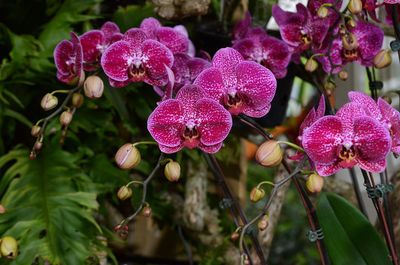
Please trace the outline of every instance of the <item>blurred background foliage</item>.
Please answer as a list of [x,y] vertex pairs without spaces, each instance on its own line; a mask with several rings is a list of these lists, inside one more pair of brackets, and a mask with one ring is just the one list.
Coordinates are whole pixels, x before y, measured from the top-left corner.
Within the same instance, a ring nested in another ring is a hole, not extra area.
[[[144,178],[151,171],[160,151],[152,147],[141,146],[142,161],[136,170],[129,172],[118,169],[113,162],[114,153],[124,143],[150,139],[146,126],[147,117],[156,106],[157,96],[148,85],[135,83],[121,89],[110,88],[105,82],[105,97],[98,99],[85,99],[85,103],[75,114],[63,148],[59,145],[61,129],[57,119],[53,119],[47,128],[43,148],[37,159],[29,160],[29,152],[34,140],[30,133],[31,126],[46,115],[39,104],[43,95],[54,90],[70,88],[56,79],[56,67],[53,62],[53,50],[61,40],[68,39],[71,30],[81,34],[91,29],[98,28],[106,21],[111,20],[118,24],[122,32],[132,27],[137,27],[144,17],[154,16],[152,5],[143,1],[79,0],[35,0],[29,1],[18,0],[0,2],[0,167],[0,202],[7,211],[0,216],[0,235],[16,237],[21,251],[15,260],[0,259],[0,264],[99,264],[107,255],[109,264],[116,263],[129,253],[113,249],[113,245],[105,242],[120,241],[111,231],[116,224],[106,204],[113,205],[124,216],[130,215],[137,206],[141,193],[140,189],[135,189],[131,202],[120,202],[115,195],[118,188],[132,179]],[[270,264],[318,264],[314,246],[305,237],[307,225],[305,216],[296,193],[290,190],[277,231],[276,241],[271,252]],[[168,226],[175,230],[171,217],[174,213],[172,205],[159,197],[167,190],[184,194],[185,177],[178,183],[168,183],[160,173],[151,184],[148,201],[152,207],[154,219],[160,227]],[[224,236],[224,243],[213,250],[197,241],[188,239],[192,248],[200,259],[200,264],[223,264],[219,260],[229,240],[229,235],[235,228],[227,212],[219,209],[218,218],[220,231]],[[267,177],[272,179],[273,173],[250,162],[248,172],[248,190]],[[229,167],[231,157],[238,157],[239,141],[237,136],[230,136],[227,141],[230,146],[216,156]],[[185,150],[172,157],[179,162],[190,160],[199,161],[204,160],[197,150]],[[219,196],[214,193],[207,196],[211,209],[218,209]],[[190,29],[194,28],[196,17],[182,21]],[[218,1],[213,1],[215,7],[211,12],[211,18],[218,18]],[[249,215],[255,214],[257,208],[253,208],[247,202]],[[251,7],[255,8],[258,1],[251,1]],[[144,261],[140,264],[151,264]]]

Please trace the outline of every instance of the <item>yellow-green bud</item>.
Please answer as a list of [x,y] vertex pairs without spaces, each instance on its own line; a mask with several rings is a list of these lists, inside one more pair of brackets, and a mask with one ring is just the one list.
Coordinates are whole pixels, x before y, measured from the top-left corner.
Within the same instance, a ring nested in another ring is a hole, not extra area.
[[313,193],[319,193],[322,189],[324,181],[324,178],[321,176],[317,174],[311,174],[308,178],[306,182],[306,186],[309,191]]
[[342,37],[342,41],[343,47],[344,49],[350,51],[358,48],[358,42],[357,37],[352,33],[348,33],[350,34],[347,34]]
[[118,191],[117,195],[120,200],[125,200],[131,197],[132,195],[132,189],[125,185],[125,186],[120,187],[120,189]]
[[104,88],[104,86],[103,82],[100,77],[93,75],[87,78],[84,84],[84,87],[85,95],[90,98],[99,98],[102,96]]
[[385,50],[381,50],[378,54],[376,54],[373,60],[374,67],[380,69],[386,67],[390,65],[392,61],[392,58],[389,52],[390,51],[383,49]]
[[280,164],[283,158],[283,156],[281,148],[277,141],[273,140],[269,140],[262,144],[258,149],[255,157],[259,164],[266,167],[272,167],[276,166]]
[[321,19],[323,19],[327,17],[329,13],[329,10],[324,6],[320,6],[317,12],[318,17]]
[[174,182],[178,181],[180,177],[181,169],[180,164],[174,161],[170,161],[172,162],[167,163],[164,169],[164,172],[165,176],[169,181]]
[[37,125],[34,125],[31,130],[31,135],[34,137],[38,137],[41,129],[41,127]]
[[84,101],[84,98],[82,94],[80,93],[74,93],[72,96],[72,106],[76,108],[78,108],[82,106]]
[[58,103],[58,98],[55,96],[49,93],[48,93],[42,98],[41,103],[41,107],[46,111],[50,110],[56,107]]
[[269,217],[268,215],[264,215],[259,221],[257,226],[260,231],[263,231],[267,229],[269,224]]
[[115,160],[118,166],[122,169],[130,169],[135,167],[139,164],[141,160],[141,156],[140,153],[137,148],[130,143],[128,143],[119,148],[115,156]]
[[62,113],[60,116],[60,125],[63,126],[67,126],[71,123],[73,116],[71,112],[72,111],[67,110],[63,112]]
[[357,14],[361,13],[362,9],[362,4],[361,0],[350,0],[350,1],[347,7],[348,7],[348,10],[353,14]]
[[17,256],[18,252],[18,247],[17,242],[13,237],[7,236],[1,239],[0,251],[1,255],[11,259],[13,259]]
[[310,73],[315,71],[318,67],[318,65],[317,61],[311,58],[309,58],[306,63],[305,66],[305,70]]
[[152,213],[152,210],[150,206],[145,206],[142,211],[142,215],[145,217],[150,217]]
[[338,74],[338,76],[341,80],[346,81],[348,78],[348,73],[347,71],[343,69],[344,70],[341,70]]
[[353,19],[349,19],[347,22],[348,27],[353,28],[355,28],[357,25],[356,21]]
[[256,187],[255,187],[251,190],[250,195],[250,200],[253,202],[257,202],[263,198],[264,198],[265,194],[265,192],[262,188]]

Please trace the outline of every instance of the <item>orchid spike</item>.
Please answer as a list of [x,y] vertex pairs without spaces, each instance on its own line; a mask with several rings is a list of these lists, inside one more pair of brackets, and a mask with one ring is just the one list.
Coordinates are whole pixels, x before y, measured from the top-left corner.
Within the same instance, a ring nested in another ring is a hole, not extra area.
[[77,35],[73,32],[71,32],[71,41],[64,40],[59,43],[56,47],[54,51],[54,56],[55,62],[57,69],[57,77],[60,81],[72,84],[74,84],[81,81],[83,74],[84,74],[82,65],[83,63],[82,47],[79,39]]
[[160,150],[165,153],[173,153],[179,151],[185,146],[191,149],[197,147],[206,152],[211,153],[217,152],[222,147],[222,142],[227,136],[232,126],[232,118],[229,112],[224,109],[219,103],[211,99],[205,98],[204,91],[200,88],[194,85],[185,85],[178,93],[176,99],[169,99],[161,102],[149,117],[147,126],[149,131],[152,136],[159,144]]
[[87,71],[93,71],[97,70],[100,65],[100,61],[102,53],[113,43],[122,39],[123,36],[120,32],[119,28],[115,23],[111,22],[106,22],[101,28],[101,30],[91,30],[80,36],[80,40],[82,45],[83,52],[84,68]]
[[168,81],[168,73],[165,66],[171,68],[173,64],[173,55],[169,49],[159,42],[149,39],[143,30],[139,29],[130,29],[124,34],[123,39],[113,44],[106,50],[101,59],[101,64],[105,73],[110,79],[110,84],[113,86],[118,87],[126,85],[132,82],[136,82],[143,81],[151,85],[162,86],[166,85]]
[[325,116],[320,119],[304,132],[303,139],[303,146],[308,155],[313,162],[319,175],[326,176],[333,174],[343,168],[351,168],[356,165],[365,170],[372,172],[382,172],[386,166],[386,162],[385,158],[391,147],[391,140],[388,130],[372,117],[368,116],[360,104],[353,102],[345,104],[337,113],[336,116]]
[[276,87],[276,80],[271,71],[260,65],[254,62],[244,60],[241,54],[237,51],[231,48],[225,48],[218,50],[212,61],[212,67],[204,70],[195,80],[194,84],[202,88],[205,92],[207,97],[211,98],[221,103],[231,114],[236,115],[243,113],[252,117],[261,117],[268,113],[271,107],[270,103],[275,95]]
[[355,102],[363,106],[364,109],[367,114],[376,120],[389,131],[392,141],[391,151],[396,154],[400,154],[400,113],[384,100],[381,98],[379,98],[377,103],[369,96],[361,92],[349,92],[348,96],[352,102]]

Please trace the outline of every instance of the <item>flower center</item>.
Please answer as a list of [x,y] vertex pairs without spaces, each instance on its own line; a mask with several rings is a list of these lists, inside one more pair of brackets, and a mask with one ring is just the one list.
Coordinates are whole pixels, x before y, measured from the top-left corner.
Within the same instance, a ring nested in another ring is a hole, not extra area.
[[341,166],[345,168],[350,168],[352,167],[357,163],[354,161],[357,156],[356,150],[355,150],[354,146],[350,146],[342,145],[339,150],[338,155],[338,157],[342,160],[340,163]]
[[189,127],[187,125],[183,133],[183,135],[184,139],[189,140],[191,142],[196,139],[199,138],[199,134],[196,127]]
[[358,58],[358,48],[354,48],[356,49],[349,50],[343,49],[343,55],[346,59],[350,60],[354,60]]
[[233,92],[231,92],[224,95],[224,104],[230,113],[234,115],[237,115],[241,113],[244,107],[243,104],[243,99],[237,91]]
[[145,69],[142,63],[140,62],[136,62],[131,65],[129,69],[129,76],[135,81],[143,81],[145,73],[146,73]]

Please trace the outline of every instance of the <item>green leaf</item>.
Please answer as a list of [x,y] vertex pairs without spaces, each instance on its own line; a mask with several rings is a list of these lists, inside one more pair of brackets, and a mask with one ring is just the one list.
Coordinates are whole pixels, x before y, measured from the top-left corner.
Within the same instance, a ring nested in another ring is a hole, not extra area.
[[388,251],[382,239],[375,229],[365,217],[354,206],[338,195],[328,193],[322,195],[319,201],[317,209],[317,213],[321,226],[323,230],[328,253],[333,265],[347,265],[351,264],[364,265],[391,265],[388,256]]
[[114,15],[113,21],[117,24],[119,25],[121,32],[124,32],[129,29],[133,27],[139,27],[141,22],[144,18],[152,17],[153,16],[154,17],[155,15],[153,11],[153,7],[151,4],[147,4],[143,6],[135,5],[130,5],[125,7],[121,7],[118,9]]
[[18,240],[20,253],[10,264],[32,264],[37,258],[46,260],[55,265],[62,264],[85,264],[87,259],[94,256],[97,249],[103,248],[95,237],[102,234],[102,230],[94,219],[94,212],[98,207],[96,200],[96,193],[79,190],[74,183],[76,179],[82,180],[82,171],[76,166],[77,158],[71,154],[60,149],[56,143],[48,142],[37,158],[30,161],[28,150],[15,150],[0,158],[0,170],[16,160],[6,171],[0,183],[1,193],[6,190],[0,202],[7,210],[0,219],[0,237],[10,235]]
[[3,114],[6,116],[8,116],[17,120],[24,124],[29,128],[31,128],[33,126],[32,122],[27,119],[26,117],[19,113],[13,110],[9,109],[5,109]]

